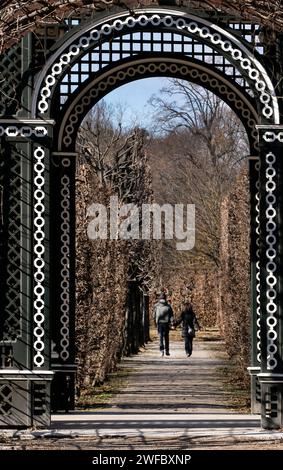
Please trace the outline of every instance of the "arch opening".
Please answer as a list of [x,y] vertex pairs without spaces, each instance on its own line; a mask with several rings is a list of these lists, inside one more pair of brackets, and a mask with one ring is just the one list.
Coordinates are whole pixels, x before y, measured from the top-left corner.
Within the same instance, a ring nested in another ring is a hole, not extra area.
[[[57,168],[56,168],[54,173],[51,173],[51,177],[52,179],[54,175],[55,180],[54,187],[56,187],[60,185],[60,180],[61,182],[61,188],[65,187],[64,194],[65,194],[66,189],[69,185],[69,187],[73,187],[73,185],[70,180],[63,181],[62,176],[61,174],[60,179],[59,181],[58,178]],[[70,227],[67,225],[63,227],[64,221],[64,216],[62,219],[62,213],[61,213],[57,215],[60,217],[60,221],[58,217],[58,224],[60,223],[62,227],[62,233],[64,232],[65,233],[64,238],[66,235],[66,231],[70,230]],[[65,158],[64,155],[64,150],[62,153],[62,157],[67,159],[68,162],[72,162],[71,165],[73,165],[74,155],[69,155],[67,151]],[[54,207],[56,207],[57,209],[58,203],[58,198],[56,194],[53,195],[54,199]],[[68,262],[66,261],[65,265],[62,268],[68,271],[68,265],[67,267]],[[63,289],[64,291],[69,287],[64,284]],[[59,328],[55,328],[57,332],[57,336],[60,330]],[[70,178],[70,174],[68,168],[67,167],[67,173]],[[65,312],[64,314],[64,323],[66,319],[65,316]],[[58,382],[57,384],[55,383],[54,387],[58,386]],[[57,236],[57,230],[54,236],[58,237]],[[106,96],[105,92],[102,96]],[[73,266],[72,270],[73,268],[74,270],[74,264]],[[72,236],[69,238],[72,239]],[[174,75],[176,76],[176,72]],[[74,139],[74,135],[73,133],[73,137]],[[58,183],[55,182],[58,181]],[[58,341],[55,342],[58,343]],[[174,71],[175,73],[175,68]],[[63,187],[62,185],[63,182]],[[81,225],[81,220],[80,223]],[[63,306],[65,309],[64,305]]]

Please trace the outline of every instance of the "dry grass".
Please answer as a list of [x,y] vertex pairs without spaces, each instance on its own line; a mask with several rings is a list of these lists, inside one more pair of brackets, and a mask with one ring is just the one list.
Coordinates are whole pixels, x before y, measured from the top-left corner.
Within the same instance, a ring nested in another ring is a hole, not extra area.
[[241,371],[239,371],[238,366],[231,363],[225,367],[222,367],[218,369],[220,377],[223,383],[225,391],[228,392],[229,396],[227,401],[231,406],[234,410],[236,408],[239,413],[250,413],[250,407],[251,403],[250,394],[250,387],[249,383],[243,384]]
[[128,374],[133,369],[122,369],[124,370],[119,370],[108,375],[107,379],[105,380],[103,384],[90,388],[85,392],[80,395],[77,399],[77,408],[80,409],[100,408],[109,403],[114,394],[117,394],[120,390],[124,388],[127,382],[127,378]]

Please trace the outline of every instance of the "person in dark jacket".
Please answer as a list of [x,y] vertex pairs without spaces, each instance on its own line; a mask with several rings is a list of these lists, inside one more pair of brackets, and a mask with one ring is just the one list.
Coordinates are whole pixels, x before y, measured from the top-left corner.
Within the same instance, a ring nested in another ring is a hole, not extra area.
[[170,325],[174,326],[173,325],[174,320],[172,306],[166,301],[166,297],[165,293],[161,293],[158,302],[154,305],[153,318],[156,324],[159,335],[160,341],[160,348],[161,356],[164,356],[164,349],[167,356],[171,355],[170,354],[169,349],[169,333]]
[[195,335],[196,328],[199,329],[201,328],[199,324],[191,302],[186,302],[184,304],[180,319],[179,321],[175,322],[175,327],[181,323],[182,323],[182,336],[184,340],[185,351],[188,358],[192,355],[193,347],[193,339]]

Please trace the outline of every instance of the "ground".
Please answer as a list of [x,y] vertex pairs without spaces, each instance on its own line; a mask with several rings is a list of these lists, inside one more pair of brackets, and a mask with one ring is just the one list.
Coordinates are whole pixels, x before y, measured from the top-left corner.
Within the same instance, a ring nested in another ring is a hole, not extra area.
[[[0,442],[1,449],[49,449],[126,450],[153,450],[157,449],[184,450],[211,449],[264,450],[268,449],[283,450],[283,434],[277,431],[269,432],[261,430],[259,416],[250,414],[246,405],[246,394],[236,388],[232,394],[223,371],[229,371],[229,363],[222,344],[219,338],[203,335],[194,341],[194,351],[190,358],[186,357],[182,342],[178,339],[179,332],[173,332],[171,339],[170,357],[160,357],[157,338],[152,341],[137,355],[123,359],[117,372],[113,376],[114,392],[109,393],[111,386],[111,379],[108,385],[108,389],[96,392],[95,405],[89,400],[88,408],[65,415],[56,414],[52,418],[51,429],[3,433]],[[237,395],[242,399],[236,400]]]

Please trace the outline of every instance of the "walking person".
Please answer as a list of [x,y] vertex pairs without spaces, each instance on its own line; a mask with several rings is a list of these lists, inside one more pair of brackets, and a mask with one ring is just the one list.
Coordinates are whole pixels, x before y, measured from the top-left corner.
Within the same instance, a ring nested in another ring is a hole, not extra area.
[[170,356],[169,347],[169,333],[170,325],[174,326],[173,325],[174,319],[173,315],[173,311],[171,305],[167,302],[165,293],[160,293],[158,302],[154,306],[153,318],[155,322],[159,334],[160,342],[160,351],[162,358],[164,355],[164,350],[166,355],[166,356]]
[[180,320],[175,323],[175,327],[176,326],[182,323],[182,336],[184,340],[185,351],[188,358],[192,355],[193,347],[193,341],[195,334],[196,329],[201,329],[194,311],[191,302],[185,302],[183,306],[183,311],[182,309]]

